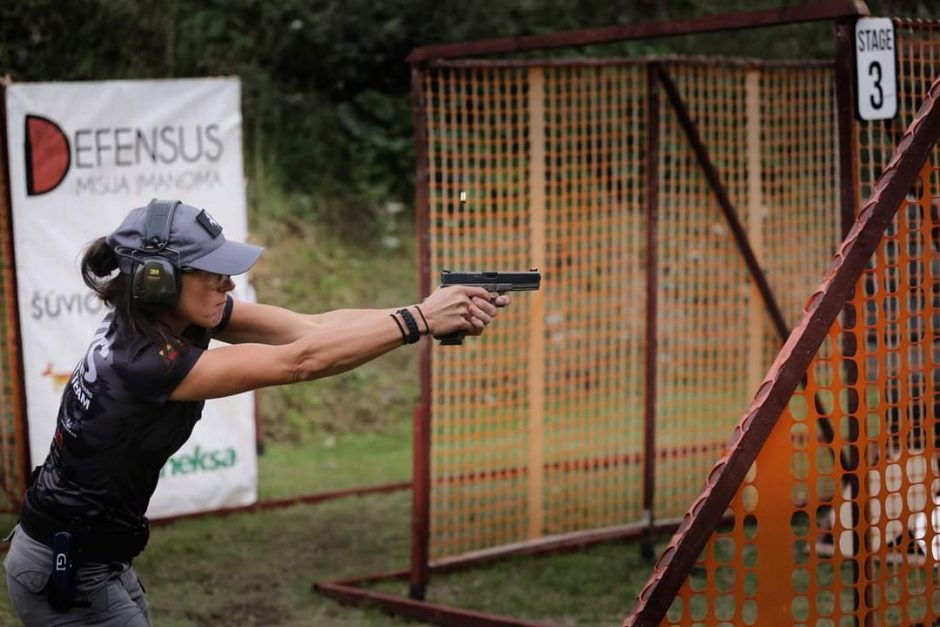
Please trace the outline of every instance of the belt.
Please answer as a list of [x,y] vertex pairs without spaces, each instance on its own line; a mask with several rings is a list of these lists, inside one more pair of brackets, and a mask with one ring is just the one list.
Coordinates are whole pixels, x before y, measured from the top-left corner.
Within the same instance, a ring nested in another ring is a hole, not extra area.
[[140,530],[128,533],[106,533],[96,532],[90,525],[79,523],[64,523],[35,509],[26,499],[21,511],[20,526],[31,538],[51,548],[55,534],[64,531],[71,532],[76,543],[77,555],[82,561],[103,563],[120,562],[130,563],[145,547],[149,538],[149,523],[145,522]]

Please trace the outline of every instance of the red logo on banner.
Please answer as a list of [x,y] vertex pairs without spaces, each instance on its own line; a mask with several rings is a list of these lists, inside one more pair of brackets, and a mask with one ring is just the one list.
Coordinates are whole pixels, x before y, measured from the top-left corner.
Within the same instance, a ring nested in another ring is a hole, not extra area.
[[70,167],[70,148],[68,138],[61,128],[53,121],[43,117],[34,115],[25,115],[25,148],[27,191],[29,196],[41,195],[55,189],[65,177]]

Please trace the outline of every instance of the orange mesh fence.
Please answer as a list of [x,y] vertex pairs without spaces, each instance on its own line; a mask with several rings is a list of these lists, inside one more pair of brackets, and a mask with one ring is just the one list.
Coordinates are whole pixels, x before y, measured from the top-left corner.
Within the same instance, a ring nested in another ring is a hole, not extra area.
[[[678,517],[701,488],[701,480],[722,448],[737,409],[754,390],[780,344],[729,229],[674,114],[664,112],[660,161],[659,346],[657,377],[657,517]],[[839,240],[837,187],[833,185],[835,154],[833,129],[834,97],[830,67],[793,69],[671,64],[667,66],[709,152],[788,323],[796,322],[807,286],[816,282]],[[791,245],[798,236],[802,247]]]
[[[940,198],[940,170],[935,166],[924,169],[917,197],[904,204],[855,288],[855,295],[812,363],[805,388],[794,395],[733,500],[725,527],[714,535],[699,565],[694,569],[669,614],[671,624],[876,624],[903,625],[924,622],[940,616],[940,591],[934,594],[940,550],[940,484],[936,452],[937,440],[939,353],[940,270],[937,266],[940,225],[936,211]],[[832,438],[821,437],[821,422],[831,425]]]
[[[768,68],[761,72],[758,96],[759,110],[748,116],[752,126],[759,130],[761,168],[759,172],[749,171],[748,177],[760,183],[748,197],[749,215],[758,214],[762,219],[762,229],[752,229],[751,244],[760,249],[763,266],[788,325],[792,327],[798,320],[809,287],[817,283],[823,270],[819,259],[829,260],[841,239],[838,196],[835,136],[835,94],[831,68],[819,67],[795,72],[791,70]],[[779,349],[780,341],[767,327],[764,349],[765,364],[769,364]],[[747,389],[750,396],[759,380]],[[764,370],[753,374],[759,379]]]
[[924,95],[940,72],[940,21],[930,21],[894,19],[896,37],[898,86],[898,114],[894,120],[857,123],[857,138],[859,151],[858,170],[861,198],[867,198],[875,181],[892,155],[894,148],[922,102]]
[[[645,75],[641,67],[443,69],[428,75],[428,99],[432,269],[540,268],[548,278],[540,294],[519,296],[512,310],[485,337],[467,342],[462,348],[435,347],[433,357],[432,556],[451,555],[551,533],[602,526],[639,517],[638,492],[631,496],[629,486],[638,484],[641,450],[642,264],[639,254],[642,235],[642,114],[624,124],[623,111],[643,112]],[[543,333],[542,360],[530,360],[532,327]],[[533,227],[544,243],[543,260],[535,258],[532,248]],[[529,166],[533,141],[544,156],[536,169]],[[543,317],[531,319],[535,299],[544,298]],[[466,193],[467,203],[459,203],[460,190]]]
[[608,526],[639,518],[642,505],[641,492],[633,488],[642,482],[642,375],[644,279],[643,274],[644,201],[645,71],[641,65],[551,68],[544,71],[546,193],[545,288],[545,403],[541,438],[544,447],[543,510],[539,524],[529,527],[529,537]]
[[[630,523],[643,520],[643,432],[647,224],[646,155],[648,98],[646,64],[624,62],[530,64],[458,62],[432,65],[424,76],[428,152],[430,269],[541,269],[542,292],[517,296],[514,307],[484,336],[459,347],[433,347],[430,557],[435,559],[539,537]],[[659,191],[657,427],[655,516],[668,518],[684,511],[733,426],[736,411],[753,391],[779,343],[725,220],[666,99],[659,96]],[[763,243],[757,252],[789,321],[797,319],[802,293],[820,277],[837,241],[838,210],[832,181],[835,156],[831,70],[828,66],[770,67],[737,63],[667,62],[751,239]],[[815,137],[806,147],[789,147],[796,137]],[[799,252],[784,242],[806,242]]]
[[[432,476],[436,479],[432,495],[432,546],[446,546],[452,553],[509,542],[525,535],[527,506],[526,491],[527,414],[529,365],[524,346],[528,334],[526,324],[531,299],[519,298],[513,313],[481,341],[467,340],[462,347],[435,347],[434,360]],[[529,192],[527,142],[528,96],[525,70],[443,70],[429,75],[426,79],[431,216],[430,221],[432,269],[529,268]]]
[[[679,516],[700,486],[700,477],[709,468],[727,436],[729,409],[747,395],[745,386],[747,335],[740,332],[748,323],[748,271],[734,243],[733,237],[677,118],[663,97],[660,169],[658,302],[657,409],[656,511],[658,516]],[[745,69],[736,67],[670,64],[666,67],[693,119],[743,224],[747,225],[747,216],[739,210],[747,205],[745,90]]]
[[[719,461],[643,593],[628,624],[648,624],[645,612],[671,600],[658,594],[665,581],[685,580],[666,614],[665,624],[696,625],[744,624],[861,625],[935,624],[940,616],[940,466],[937,454],[940,437],[938,389],[940,378],[940,149],[933,148],[916,182],[880,236],[880,240],[821,345],[805,372],[803,383],[785,405],[717,527],[695,565],[684,576],[677,555],[694,534],[700,512],[714,512],[718,483],[743,451],[737,447]],[[899,52],[899,116],[893,121],[857,123],[858,177],[864,199],[873,194],[876,179],[888,165],[895,148],[940,71],[940,30],[937,23],[897,20],[896,27]],[[736,443],[762,419],[757,412],[779,382],[771,376],[731,439]],[[935,142],[940,132],[937,82],[929,98],[921,141]],[[818,290],[808,304],[811,314],[822,293]],[[907,139],[900,156],[918,143]],[[784,364],[791,357],[784,350],[777,359]]]

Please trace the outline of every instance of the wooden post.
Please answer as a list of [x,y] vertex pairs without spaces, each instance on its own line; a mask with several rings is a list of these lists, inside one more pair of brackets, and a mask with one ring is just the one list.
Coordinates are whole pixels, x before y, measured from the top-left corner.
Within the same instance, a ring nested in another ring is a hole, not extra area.
[[[747,162],[748,197],[748,237],[755,257],[760,265],[763,254],[763,221],[764,215],[762,194],[760,85],[761,71],[757,69],[747,71],[745,87],[746,112]],[[747,368],[747,389],[749,394],[755,394],[761,382],[761,378],[766,369],[763,357],[764,326],[765,314],[760,290],[752,278],[748,310],[748,324],[749,334]]]
[[[0,79],[0,270],[3,274],[2,306],[5,310],[4,340],[7,348],[6,362],[3,368],[9,378],[10,399],[4,399],[12,408],[13,422],[14,462],[4,464],[4,470],[9,473],[3,488],[14,507],[18,509],[26,489],[26,484],[32,470],[26,410],[26,398],[22,356],[22,338],[20,329],[13,239],[12,206],[11,192],[8,183],[10,178],[7,160],[6,89],[8,83]],[[16,485],[10,485],[11,479]]]
[[[545,374],[544,313],[544,290],[539,290],[531,294],[528,327],[529,331],[528,352],[528,395],[529,405],[528,428],[528,538],[533,539],[542,536],[544,512],[544,396]],[[544,108],[544,79],[543,68],[529,68],[528,79],[529,156],[530,241],[531,267],[543,270],[545,266],[545,131]]]
[[659,108],[659,93],[656,76],[658,66],[648,65],[646,69],[647,89],[646,136],[646,202],[647,208],[646,257],[646,326],[644,384],[644,438],[643,501],[644,514],[648,527],[641,548],[641,556],[650,561],[654,558],[653,533],[655,522],[655,470],[656,450],[655,439],[657,380],[657,344],[658,328],[657,323],[658,301],[658,199],[659,127],[660,123]]

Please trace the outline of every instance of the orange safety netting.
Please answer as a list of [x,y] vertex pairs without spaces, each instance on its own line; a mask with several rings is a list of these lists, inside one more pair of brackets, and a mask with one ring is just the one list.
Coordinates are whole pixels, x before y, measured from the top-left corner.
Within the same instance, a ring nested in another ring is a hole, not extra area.
[[715,533],[699,565],[692,572],[668,616],[679,624],[733,622],[747,624],[844,624],[843,617],[856,617],[854,624],[912,624],[940,616],[940,591],[934,596],[940,557],[940,472],[936,453],[940,348],[940,220],[937,213],[940,197],[940,154],[934,152],[934,165],[924,168],[916,195],[903,205],[857,285],[854,296],[808,370],[806,388],[795,393],[735,497],[723,529]]
[[[932,624],[940,615],[940,470],[938,464],[940,355],[940,152],[936,147],[855,285],[855,289],[806,372],[805,386],[796,391],[766,440],[725,515],[667,613],[667,624],[715,624],[891,625]],[[937,22],[897,21],[900,115],[893,121],[857,123],[858,176],[864,201],[940,70],[940,29]]]
[[[737,410],[754,390],[780,344],[730,231],[673,112],[663,105],[660,163],[659,278],[656,439],[657,443],[656,516],[678,517],[701,488],[701,479],[722,449]],[[817,281],[839,240],[838,188],[835,184],[834,93],[831,68],[758,68],[671,64],[665,67],[675,81],[733,203],[787,323],[793,325],[799,314],[806,289]],[[802,246],[792,246],[798,236]]]
[[[528,64],[464,62],[431,66],[425,76],[428,147],[431,270],[522,270],[537,266],[543,273],[542,292],[517,295],[515,304],[483,338],[468,340],[462,348],[435,346],[432,354],[431,559],[552,535],[643,521],[646,297],[648,88],[645,62]],[[659,95],[659,161],[654,165],[659,187],[656,448],[655,517],[677,516],[695,494],[733,424],[735,412],[753,391],[779,343],[725,220],[667,100]],[[830,67],[670,61],[664,66],[674,78],[708,148],[789,322],[796,319],[804,291],[818,279],[839,238],[835,158],[834,100]],[[815,141],[794,147],[795,138],[809,136]]]

